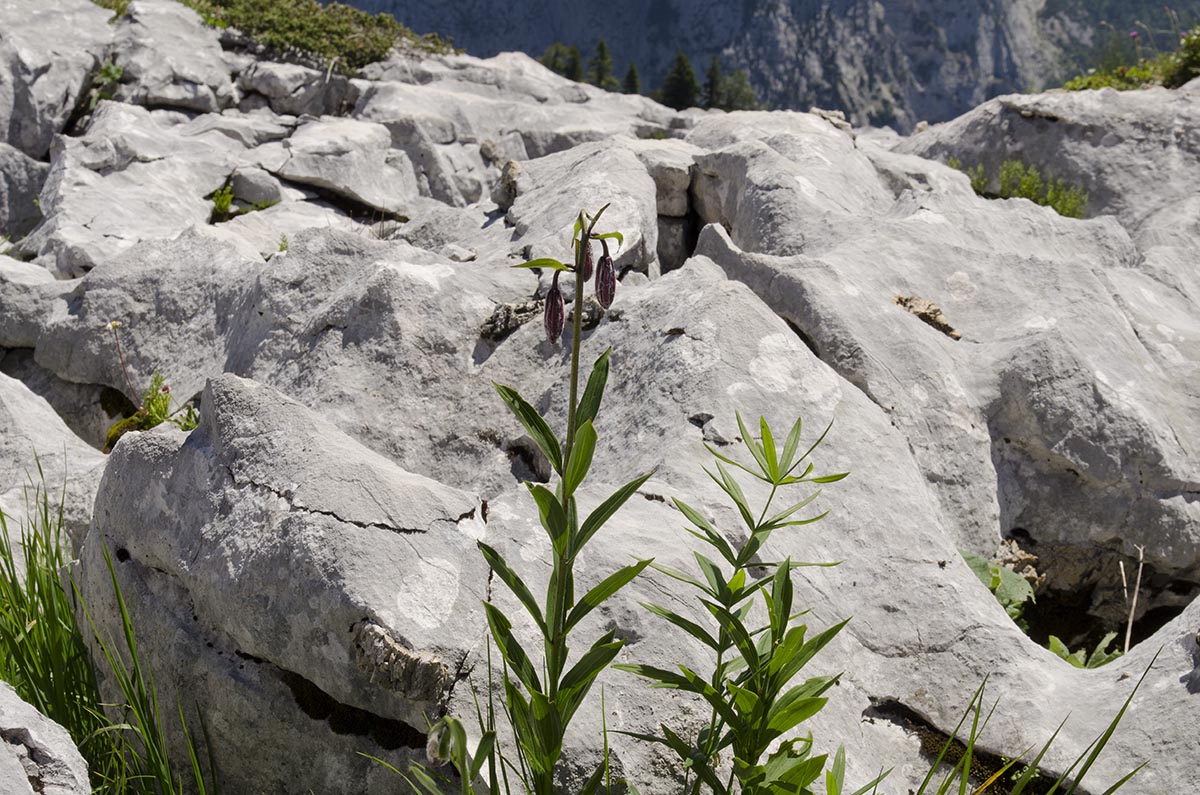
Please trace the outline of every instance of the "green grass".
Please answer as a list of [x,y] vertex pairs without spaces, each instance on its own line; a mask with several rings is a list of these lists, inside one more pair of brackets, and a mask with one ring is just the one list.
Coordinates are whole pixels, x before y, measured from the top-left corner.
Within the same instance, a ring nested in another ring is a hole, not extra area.
[[1154,86],[1177,88],[1200,75],[1200,26],[1180,34],[1179,44],[1176,50],[1142,58],[1133,64],[1121,65],[1093,70],[1069,80],[1063,87],[1068,90],[1084,90],[1110,87],[1119,90],[1130,90]]
[[[121,615],[122,633],[119,643],[100,634],[68,573],[67,541],[63,528],[63,500],[52,501],[39,463],[38,480],[27,488],[25,515],[15,524],[0,510],[0,678],[13,686],[20,697],[67,730],[88,764],[93,790],[97,795],[181,795],[188,791],[205,795],[213,792],[211,771],[206,778],[184,723],[192,756],[182,775],[168,757],[164,720],[151,673],[138,659],[136,634],[123,600],[111,560],[107,558],[114,595]],[[92,637],[103,654],[103,664],[122,694],[119,705],[105,703],[85,637]],[[83,629],[76,618],[83,611],[91,625]]]

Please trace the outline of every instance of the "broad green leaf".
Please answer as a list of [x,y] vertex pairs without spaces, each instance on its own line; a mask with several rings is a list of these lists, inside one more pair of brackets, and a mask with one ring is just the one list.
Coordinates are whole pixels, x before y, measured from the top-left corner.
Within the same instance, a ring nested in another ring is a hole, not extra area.
[[563,468],[561,445],[550,427],[532,406],[526,402],[516,390],[506,386],[492,383],[496,390],[509,408],[525,428],[528,433],[547,458],[556,472],[561,475]]
[[554,762],[561,754],[563,727],[556,707],[540,692],[529,693],[530,715],[530,722],[538,740],[541,750],[544,755],[544,769],[552,771]]
[[654,473],[652,471],[638,477],[621,487],[589,514],[583,523],[570,551],[571,559],[580,552],[599,528],[620,509],[620,508]]
[[598,413],[601,403],[608,376],[611,348],[607,348],[595,361],[582,396],[577,407],[576,418],[577,427],[588,421],[594,421]]
[[571,267],[553,258],[539,258],[512,266],[513,268],[548,269],[558,271],[570,271]]
[[646,559],[630,565],[623,567],[607,577],[587,592],[571,611],[566,620],[566,630],[570,630],[586,615],[635,578],[651,563],[653,559]]
[[607,760],[603,760],[585,782],[578,795],[596,795],[599,791],[600,787],[603,782],[605,773],[607,769]]
[[480,540],[477,545],[490,567],[508,587],[523,605],[544,634],[547,629],[539,606],[531,591],[523,581],[507,564],[501,555],[494,549]]
[[564,725],[568,723],[590,688],[596,677],[609,665],[619,652],[623,645],[623,641],[615,639],[615,631],[610,631],[595,642],[592,646],[565,675],[560,685],[559,698],[562,720]]
[[534,667],[528,656],[511,631],[511,623],[503,613],[491,603],[484,603],[487,620],[493,636],[505,660],[529,692],[541,692],[541,684]]
[[850,621],[847,619],[837,624],[832,626],[815,636],[803,645],[800,651],[787,660],[780,670],[780,682],[787,682],[806,665],[809,660],[835,637],[845,625]]
[[491,757],[496,741],[496,733],[493,731],[486,731],[482,736],[475,753],[470,769],[470,781],[474,781],[479,776],[483,763]]
[[725,700],[723,695],[715,690],[713,686],[685,666],[678,666],[680,673],[642,664],[615,664],[612,668],[634,674],[652,680],[652,687],[659,688],[684,690],[701,696],[715,709],[719,716],[732,726],[740,726],[739,716]]

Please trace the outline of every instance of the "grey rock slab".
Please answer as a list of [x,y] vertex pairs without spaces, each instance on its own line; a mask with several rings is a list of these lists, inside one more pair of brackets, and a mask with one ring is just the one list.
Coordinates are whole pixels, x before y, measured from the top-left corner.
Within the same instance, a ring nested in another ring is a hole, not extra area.
[[1135,238],[1144,223],[1158,211],[1195,198],[1194,186],[1200,177],[1200,91],[1186,88],[1178,89],[1153,88],[1135,91],[1097,90],[1004,96],[993,99],[951,121],[936,125],[897,144],[899,150],[943,161],[954,155],[968,168],[981,164],[992,178],[989,186],[995,191],[1001,162],[1016,158],[1039,168],[1046,177],[1082,187],[1088,194],[1088,216],[1114,214]]
[[315,201],[289,201],[241,215],[216,227],[221,230],[239,236],[249,243],[260,256],[268,258],[285,250],[301,231],[314,228],[325,229],[341,229],[364,235],[370,235],[370,228],[352,220],[343,212],[325,202]]
[[[5,431],[0,437],[0,509],[6,514],[10,541],[17,542],[21,523],[32,517],[39,497],[47,497],[53,507],[61,497],[64,507],[64,529],[76,544],[81,541],[91,517],[92,504],[104,461],[104,456],[77,437],[45,400],[20,381],[0,372],[0,427]],[[39,464],[45,476],[44,485],[38,473]]]
[[[30,158],[19,150],[0,141],[0,235],[9,241],[18,239],[35,226],[42,216],[36,202],[49,170],[49,165]],[[0,252],[7,246],[7,242],[0,242]]]
[[548,256],[570,260],[570,242],[574,223],[580,211],[597,212],[604,203],[609,205],[596,231],[620,230],[625,236],[619,251],[609,241],[618,272],[631,269],[657,274],[657,188],[636,154],[619,141],[581,145],[566,151],[529,161],[523,164],[517,183],[517,197],[506,215],[516,232],[530,247],[529,258]]
[[91,791],[86,763],[65,729],[41,714],[32,706],[20,698],[10,684],[0,681],[0,736],[5,740],[0,745],[0,795],[88,795]]
[[684,141],[667,139],[662,140],[646,139],[629,142],[629,146],[645,165],[656,186],[657,208],[659,215],[673,217],[686,217],[690,209],[689,190],[691,183],[691,171],[695,164],[695,159],[703,150]]
[[245,92],[254,92],[266,97],[270,108],[277,113],[296,115],[306,114],[314,116],[331,115],[342,115],[342,111],[354,105],[354,94],[349,81],[343,76],[297,64],[254,61],[238,75],[238,85]]
[[63,130],[90,86],[93,72],[99,68],[113,37],[112,27],[107,23],[113,13],[85,0],[64,0],[53,5],[21,0],[5,0],[0,6],[0,126],[0,140],[39,160],[45,158],[55,135]]
[[384,213],[401,213],[418,194],[415,175],[405,156],[391,151],[391,137],[385,126],[352,119],[323,118],[302,123],[293,135],[283,143],[285,159],[277,166],[264,165],[270,172],[294,182],[320,187]]
[[[1037,539],[1131,552],[1135,543],[1153,550],[1155,565],[1193,581],[1200,562],[1197,506],[1190,497],[1200,461],[1189,429],[1199,409],[1186,379],[1191,367],[1164,367],[1148,352],[1114,293],[1113,283],[1144,273],[1133,241],[1113,219],[1078,222],[1024,201],[992,202],[971,195],[964,176],[865,144],[857,149],[848,137],[808,115],[732,115],[700,122],[688,139],[716,150],[700,157],[694,201],[703,220],[717,223],[702,234],[699,249],[753,289],[804,334],[823,359],[872,397],[906,433],[963,543],[990,554],[999,534],[1021,529]],[[913,296],[937,303],[963,338],[956,342],[895,305],[897,296]],[[1156,302],[1169,302],[1169,288],[1137,276]],[[1176,297],[1177,334],[1191,328]]]
[[473,636],[476,606],[486,593],[487,569],[474,547],[483,527],[477,497],[405,471],[345,436],[324,418],[265,386],[228,375],[210,381],[203,394],[201,426],[189,435],[170,430],[128,434],[117,445],[104,478],[93,529],[82,551],[77,576],[94,613],[107,623],[112,596],[101,545],[119,550],[118,576],[139,631],[139,649],[154,668],[159,688],[188,694],[204,715],[225,785],[240,791],[391,792],[396,785],[392,774],[357,752],[384,757],[399,765],[424,751],[424,721],[457,683],[463,657],[462,640]]
[[0,372],[19,380],[36,394],[45,399],[72,432],[93,448],[101,450],[105,447],[107,433],[113,424],[134,411],[134,404],[119,391],[105,386],[67,382],[35,362],[33,348],[17,348],[13,349],[0,349]]
[[117,97],[122,100],[150,106],[165,106],[212,113],[237,103],[237,95],[215,31],[205,25],[196,11],[172,0],[133,0],[118,23],[115,37],[116,63],[123,71]]
[[191,226],[207,224],[212,212],[211,194],[223,185],[235,168],[241,145],[222,133],[204,128],[196,132],[174,114],[150,111],[134,105],[103,101],[97,111],[86,135],[80,138],[60,138],[55,144],[51,169],[40,198],[44,220],[18,246],[23,255],[34,257],[61,278],[78,276],[143,240],[174,237]]

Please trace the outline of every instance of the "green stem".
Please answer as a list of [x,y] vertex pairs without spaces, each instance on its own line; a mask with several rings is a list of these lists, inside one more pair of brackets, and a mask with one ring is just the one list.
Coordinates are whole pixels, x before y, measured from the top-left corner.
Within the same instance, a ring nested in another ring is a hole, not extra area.
[[575,287],[573,303],[572,346],[570,381],[568,430],[563,463],[569,461],[575,438],[578,391],[578,382],[582,327],[582,309],[584,290],[582,275],[582,266],[585,246],[587,241],[586,232],[581,231],[582,239],[576,251],[575,262]]

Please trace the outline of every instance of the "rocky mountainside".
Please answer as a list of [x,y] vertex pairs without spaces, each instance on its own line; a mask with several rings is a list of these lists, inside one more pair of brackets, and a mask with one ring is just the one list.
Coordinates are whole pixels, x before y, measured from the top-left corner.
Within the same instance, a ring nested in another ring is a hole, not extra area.
[[[815,107],[843,110],[857,124],[889,125],[906,132],[919,121],[943,122],[1000,93],[1037,90],[1060,83],[1097,55],[1112,26],[1123,31],[1140,19],[1157,29],[1169,27],[1161,4],[1147,1],[1114,4],[1080,3],[1067,0],[931,0],[616,0],[611,3],[522,1],[507,3],[501,15],[492,3],[480,1],[430,2],[423,0],[352,0],[357,7],[391,13],[420,31],[447,35],[473,55],[491,55],[504,50],[520,50],[536,56],[555,41],[576,45],[587,55],[599,37],[607,39],[620,73],[626,63],[637,63],[645,86],[658,86],[678,49],[688,55],[699,73],[716,54],[727,69],[745,68],[760,98],[772,107],[804,110]],[[1199,4],[1187,1],[1173,8],[1186,19],[1200,16]]]
[[[392,793],[397,780],[360,752],[400,765],[424,752],[427,715],[449,709],[474,720],[471,687],[486,686],[485,597],[518,616],[516,599],[495,584],[475,542],[493,545],[538,592],[549,582],[548,543],[523,480],[546,480],[550,465],[496,397],[493,382],[514,385],[557,427],[566,426],[569,348],[547,342],[540,320],[551,274],[510,267],[536,257],[567,258],[577,211],[609,204],[603,223],[624,233],[613,307],[588,306],[585,356],[611,348],[612,369],[584,506],[641,472],[655,472],[579,560],[580,589],[636,556],[681,569],[694,563],[677,496],[734,540],[742,520],[701,468],[740,438],[735,412],[786,428],[802,414],[806,447],[833,420],[817,467],[852,475],[826,487],[813,506],[828,518],[771,539],[775,557],[842,563],[796,575],[796,601],[815,628],[854,618],[812,665],[842,677],[810,728],[821,753],[846,745],[849,782],[894,768],[887,791],[904,792],[924,775],[923,738],[950,733],[984,677],[1000,703],[983,745],[1000,757],[1043,743],[1070,714],[1042,768],[1059,773],[1105,728],[1155,654],[1158,660],[1108,748],[1088,773],[1088,792],[1102,792],[1140,762],[1150,762],[1122,792],[1143,795],[1190,791],[1200,748],[1200,320],[1200,80],[1181,88],[1002,96],[911,137],[856,129],[835,113],[684,111],[566,81],[519,52],[487,57],[398,53],[352,77],[258,57],[172,0],[133,0],[119,19],[83,0],[0,4],[0,232],[0,392],[0,507],[14,513],[35,451],[54,489],[65,483],[77,582],[103,632],[120,633],[103,551],[108,547],[162,697],[203,714],[226,792]],[[1044,578],[1029,617],[1077,646],[1124,622],[1119,570],[1144,549],[1146,567],[1130,653],[1098,670],[1075,669],[1018,628],[960,554],[991,554],[1016,543]],[[602,748],[601,729],[647,732],[667,717],[702,722],[700,706],[613,669],[603,674],[606,716],[589,700],[568,736],[564,791],[576,791]],[[638,607],[645,600],[684,605],[665,576],[645,574],[579,624],[586,635],[619,630],[624,662],[703,665],[708,651]],[[1028,201],[982,199],[948,157],[990,168],[1016,156],[1090,194],[1087,219],[1066,218]],[[199,427],[129,432],[105,455],[105,428],[132,407],[157,372],[177,399],[199,402]],[[652,747],[612,733],[613,765],[649,795],[679,792],[679,773]],[[532,647],[533,622],[513,630]]]

